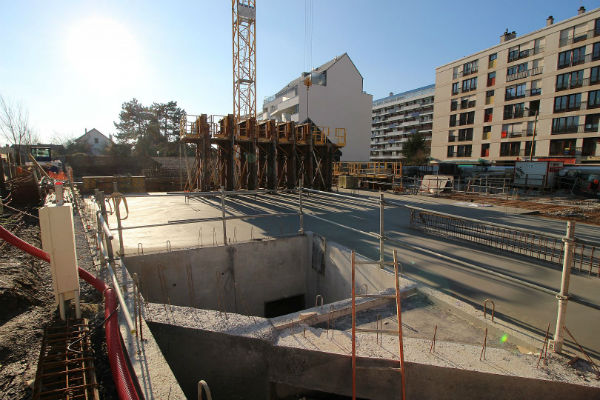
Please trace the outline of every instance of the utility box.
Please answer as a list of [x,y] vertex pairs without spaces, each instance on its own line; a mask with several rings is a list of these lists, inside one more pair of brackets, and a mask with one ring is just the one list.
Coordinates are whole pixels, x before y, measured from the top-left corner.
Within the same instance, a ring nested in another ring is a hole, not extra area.
[[539,189],[546,189],[554,187],[556,177],[558,173],[563,167],[563,163],[554,161],[517,161],[515,165],[514,174],[514,186],[538,188]]
[[39,211],[42,244],[43,250],[49,254],[55,299],[59,306],[61,319],[65,320],[65,301],[72,299],[75,301],[76,317],[80,319],[79,296],[80,290],[78,273],[72,208],[70,204],[58,205],[53,204],[42,207]]
[[345,175],[340,175],[338,178],[338,185],[340,188],[351,189],[355,189],[359,187],[358,177],[351,176]]

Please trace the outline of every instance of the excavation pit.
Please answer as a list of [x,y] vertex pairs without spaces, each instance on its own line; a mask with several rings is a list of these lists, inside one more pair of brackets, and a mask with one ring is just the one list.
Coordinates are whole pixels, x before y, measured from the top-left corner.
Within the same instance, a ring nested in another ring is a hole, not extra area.
[[[141,293],[145,299],[144,318],[165,360],[186,398],[197,398],[198,381],[205,380],[209,384],[214,398],[245,399],[350,398],[352,385],[351,348],[351,273],[350,250],[311,232],[299,235],[214,247],[204,247],[127,257],[125,262],[129,273],[139,280]],[[493,323],[472,307],[429,288],[419,287],[412,281],[401,278],[402,311],[406,365],[407,397],[433,399],[444,393],[446,399],[481,398],[490,393],[501,393],[501,398],[543,397],[548,398],[582,398],[597,394],[598,389],[558,363],[536,370],[537,351],[541,345],[535,338],[524,336],[497,318]],[[394,297],[357,298],[357,327],[368,331],[357,333],[357,392],[359,398],[401,398]],[[357,265],[356,293],[394,294],[394,273],[375,264]],[[480,360],[486,327],[488,331],[486,358]],[[430,353],[435,326],[438,336],[435,348]],[[357,255],[357,261],[368,261]]]

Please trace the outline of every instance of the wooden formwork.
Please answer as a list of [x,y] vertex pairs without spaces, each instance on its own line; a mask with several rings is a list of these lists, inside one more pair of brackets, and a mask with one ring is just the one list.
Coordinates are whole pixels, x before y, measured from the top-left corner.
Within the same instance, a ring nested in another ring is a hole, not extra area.
[[266,188],[272,190],[290,188],[303,187],[327,190],[331,188],[334,161],[339,159],[340,150],[346,143],[345,129],[335,128],[335,137],[329,137],[330,128],[317,126],[309,120],[300,124],[270,120],[258,121],[254,118],[243,119],[234,127],[232,115],[222,116],[209,116],[204,114],[196,116],[184,116],[181,121],[180,134],[182,142],[194,145],[196,153],[193,171],[188,172],[187,190],[209,191],[223,187],[227,190],[234,190]]

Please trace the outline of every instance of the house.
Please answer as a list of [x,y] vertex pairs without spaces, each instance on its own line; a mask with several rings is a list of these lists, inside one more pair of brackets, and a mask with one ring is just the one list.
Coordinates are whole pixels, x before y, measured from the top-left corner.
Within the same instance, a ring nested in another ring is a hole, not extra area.
[[[346,145],[342,150],[341,160],[346,161],[368,161],[370,148],[372,96],[363,91],[363,78],[348,54],[344,53],[309,72],[305,72],[285,86],[274,95],[265,99],[260,119],[274,119],[278,121],[287,121],[302,122],[309,118],[318,126],[329,128],[330,132],[334,132],[335,128],[346,128]],[[308,90],[304,83],[309,75],[312,84]]]
[[86,127],[85,134],[75,140],[75,142],[88,145],[90,149],[89,152],[93,155],[99,155],[103,153],[106,149],[112,142],[112,139],[106,136],[96,129],[94,128],[88,131]]

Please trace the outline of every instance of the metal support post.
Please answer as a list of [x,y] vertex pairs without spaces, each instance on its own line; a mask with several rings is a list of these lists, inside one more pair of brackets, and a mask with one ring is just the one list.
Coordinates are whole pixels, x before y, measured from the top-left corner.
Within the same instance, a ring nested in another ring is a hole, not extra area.
[[120,210],[120,202],[123,200],[119,197],[114,197],[115,214],[116,214],[118,230],[119,242],[119,256],[123,258],[125,254],[124,249],[123,237]]
[[379,260],[380,266],[382,269],[384,266],[384,195],[385,194],[381,193],[379,194],[380,200],[379,198],[380,212],[380,230],[379,239],[380,241],[379,246],[380,256]]
[[302,202],[302,193],[303,187],[302,183],[301,183],[298,189],[299,199],[299,234],[304,234],[303,211]]
[[227,233],[226,222],[225,201],[225,197],[224,188],[225,187],[221,186],[221,203],[222,215],[223,231],[223,235],[224,245],[227,245]]
[[566,314],[568,299],[568,292],[572,263],[574,252],[574,240],[575,222],[569,221],[568,220],[566,236],[562,239],[564,243],[564,247],[563,268],[560,293],[556,295],[558,302],[558,308],[556,328],[555,331],[553,347],[555,352],[559,353],[561,352],[564,339],[563,336],[563,327],[565,323]]
[[[108,217],[106,209],[105,199],[104,192],[99,191],[96,198],[99,206],[100,206],[101,214],[108,227]],[[108,255],[109,261],[112,263],[114,260],[114,255],[111,238],[105,235],[106,241],[106,248]],[[99,231],[104,228],[99,224],[98,229]]]

